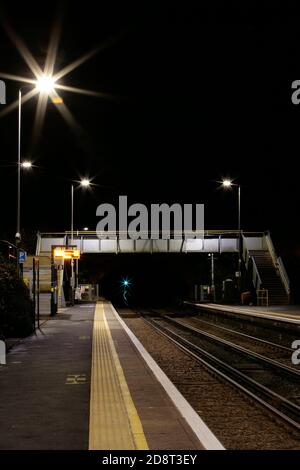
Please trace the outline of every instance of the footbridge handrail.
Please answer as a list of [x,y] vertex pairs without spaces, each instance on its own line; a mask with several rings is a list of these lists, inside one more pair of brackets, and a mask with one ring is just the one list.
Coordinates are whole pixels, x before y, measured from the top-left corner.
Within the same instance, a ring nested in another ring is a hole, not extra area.
[[290,295],[290,282],[285,268],[281,257],[278,257],[274,246],[270,235],[270,231],[266,232],[265,237],[266,244],[270,253],[274,264],[276,268],[281,279],[287,294]]
[[[201,230],[197,232],[206,236],[230,235],[234,235],[237,237],[241,234],[245,235],[254,236],[256,235],[261,237],[266,233],[262,231],[241,231],[234,229],[232,230]],[[68,230],[64,231],[42,232],[38,232],[39,235],[44,236],[64,236],[69,235],[69,236],[73,233]],[[91,230],[74,230],[73,232],[74,236],[80,236],[84,235],[85,236],[89,235],[96,236],[99,232]],[[101,232],[104,234],[112,234],[116,233],[117,238],[121,234],[125,233],[127,232],[117,230],[116,232],[110,231]],[[171,235],[175,232],[174,231],[170,231]]]
[[250,258],[252,262],[253,271],[253,275],[252,280],[253,278],[253,284],[256,291],[259,290],[262,284],[262,282],[256,263],[254,257],[250,256]]
[[290,294],[290,283],[288,275],[285,268],[281,257],[279,257],[277,258],[278,268],[279,272],[284,285],[286,291],[289,296]]

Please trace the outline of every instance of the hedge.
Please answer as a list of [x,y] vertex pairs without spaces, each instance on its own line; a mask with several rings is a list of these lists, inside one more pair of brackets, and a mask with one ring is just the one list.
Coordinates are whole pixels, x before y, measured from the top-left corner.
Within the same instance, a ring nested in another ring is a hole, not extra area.
[[0,259],[0,335],[4,335],[6,338],[11,337],[23,337],[32,333],[34,329],[34,317],[33,304],[30,298],[28,289],[21,278],[19,278],[16,271],[15,266]]

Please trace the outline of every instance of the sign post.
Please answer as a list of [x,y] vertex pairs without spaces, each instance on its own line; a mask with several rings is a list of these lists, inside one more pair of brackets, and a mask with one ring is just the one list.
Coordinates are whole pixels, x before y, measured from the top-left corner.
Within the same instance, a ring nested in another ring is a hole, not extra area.
[[[62,265],[66,261],[70,260],[71,267],[73,273],[73,268],[74,260],[80,259],[80,250],[75,246],[68,246],[61,245],[57,246],[53,246],[52,252],[52,256],[54,268],[59,269],[58,267]],[[74,305],[74,293],[75,287],[74,278],[72,275],[69,281],[69,297],[70,295],[69,301],[71,305]]]

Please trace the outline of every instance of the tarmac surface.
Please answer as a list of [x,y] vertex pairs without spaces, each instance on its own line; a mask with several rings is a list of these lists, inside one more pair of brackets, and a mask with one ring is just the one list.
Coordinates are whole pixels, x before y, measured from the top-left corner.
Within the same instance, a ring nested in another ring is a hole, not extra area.
[[[7,365],[0,365],[0,450],[75,450],[100,449],[131,449],[130,445],[119,448],[120,422],[116,409],[122,410],[131,399],[131,408],[137,410],[133,420],[125,418],[123,426],[138,423],[140,427],[138,438],[143,445],[134,448],[165,449],[204,449],[201,442],[150,368],[124,329],[109,302],[84,304],[62,309],[54,318],[42,314],[41,329],[31,336],[12,345],[7,355]],[[204,432],[210,434],[204,424]],[[135,434],[132,426],[129,433]],[[212,434],[212,443],[217,442]],[[123,383],[119,380],[123,373]],[[190,406],[187,402],[183,407]]]
[[88,447],[91,353],[91,341],[93,325],[94,305],[89,305],[66,310],[44,324],[42,330],[20,342],[7,354],[7,366],[0,366],[0,449],[84,449]]

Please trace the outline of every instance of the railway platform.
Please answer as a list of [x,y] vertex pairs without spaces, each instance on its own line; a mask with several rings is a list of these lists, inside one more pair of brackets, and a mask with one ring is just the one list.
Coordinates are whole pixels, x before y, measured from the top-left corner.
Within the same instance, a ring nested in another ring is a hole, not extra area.
[[29,449],[60,450],[151,450],[176,449],[180,450],[223,449],[222,445],[147,352],[109,302],[102,301],[95,304],[82,304],[62,311],[55,317],[45,321],[35,335],[23,340],[11,349],[7,356],[7,365],[0,367],[0,449],[17,450]]
[[265,307],[259,306],[240,306],[223,304],[211,303],[206,303],[188,302],[188,301],[184,304],[204,309],[214,311],[220,311],[234,313],[241,315],[257,317],[278,321],[283,321],[287,323],[292,323],[296,325],[300,325],[300,306],[294,306],[290,305]]

